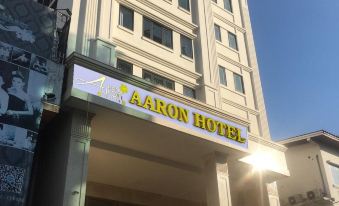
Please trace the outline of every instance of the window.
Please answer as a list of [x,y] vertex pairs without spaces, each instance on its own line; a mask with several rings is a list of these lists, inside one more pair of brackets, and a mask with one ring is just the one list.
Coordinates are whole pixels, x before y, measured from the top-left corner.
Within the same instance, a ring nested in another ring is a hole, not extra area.
[[173,90],[175,89],[174,83],[175,82],[159,75],[153,73],[145,70],[143,70],[143,79],[152,83],[156,85],[159,85],[167,88]]
[[188,97],[195,99],[196,97],[195,90],[189,87],[185,86],[183,88],[183,94]]
[[234,80],[235,86],[235,90],[242,93],[245,93],[244,89],[243,78],[241,75],[234,73]]
[[143,19],[143,36],[144,36],[167,47],[172,48],[173,48],[172,39],[172,30],[169,29],[165,27],[160,24],[153,21],[145,17]]
[[332,176],[334,181],[334,184],[337,186],[339,186],[339,166],[337,165],[335,165],[331,163],[329,163],[329,165],[331,169]]
[[232,2],[231,1],[233,0],[224,0],[224,9],[229,10],[227,11],[232,12]]
[[229,47],[234,48],[232,49],[238,50],[237,38],[236,35],[230,32],[228,32],[229,43]]
[[192,40],[192,39],[189,38],[183,35],[181,35],[181,54],[182,54],[188,57],[193,58]]
[[117,59],[117,69],[118,69],[124,72],[124,73],[131,74],[133,73],[133,64],[130,63],[120,59]]
[[219,67],[219,72],[220,84],[227,86],[226,73],[226,69],[224,67],[220,66]]
[[216,3],[217,3],[217,0],[211,0]]
[[188,4],[190,4],[189,1],[190,0],[179,0],[179,6],[184,9],[188,11],[190,11],[190,5]]
[[221,41],[219,42],[223,41],[221,39],[221,33],[220,26],[215,24],[214,26],[215,32],[215,36],[216,40]]
[[120,5],[120,10],[119,21],[119,25],[120,25],[131,30],[133,30],[134,26],[134,14],[133,10],[130,9],[124,6]]

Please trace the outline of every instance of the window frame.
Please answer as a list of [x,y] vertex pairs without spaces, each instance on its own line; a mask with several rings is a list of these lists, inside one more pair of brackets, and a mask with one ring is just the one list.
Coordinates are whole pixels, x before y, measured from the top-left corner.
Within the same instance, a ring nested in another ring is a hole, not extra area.
[[[222,42],[221,27],[219,25],[215,24],[214,23],[214,27],[215,37],[217,41]],[[219,35],[217,35],[217,30],[218,32]]]
[[[229,43],[229,47],[237,51],[239,51],[238,40],[237,39],[237,35],[229,31],[228,32],[228,37]],[[232,46],[231,41],[231,37],[230,39],[231,36],[234,37],[235,43],[235,47]]]
[[[155,85],[158,85],[171,90],[175,91],[175,83],[174,81],[167,78],[159,75],[157,74],[144,69],[143,68],[142,74],[142,78],[146,81],[151,83]],[[146,78],[145,80],[145,75],[149,75],[150,76],[150,80],[149,82]],[[157,83],[156,81],[161,79],[163,82],[163,84]],[[168,83],[169,83],[173,86],[169,87],[168,87]]]
[[[232,0],[223,0],[224,8],[226,10],[232,13],[233,13],[233,5]],[[226,1],[230,3],[229,4],[230,8],[228,9],[226,6],[226,2],[225,4]]]
[[[143,37],[147,38],[151,40],[168,48],[173,49],[173,30],[151,19],[145,16],[143,16],[143,26],[142,33]],[[159,28],[161,28],[161,42],[155,40],[154,37],[154,31],[156,25]],[[164,34],[164,30],[168,30],[170,34],[170,46],[166,45],[165,39],[166,39]],[[150,36],[145,35],[145,22],[146,20],[149,24],[150,22]]]
[[[218,65],[219,73],[219,83],[222,85],[227,86],[227,81],[226,68],[222,66]],[[221,70],[222,72],[223,70],[223,74],[225,82],[222,82],[221,74],[222,76],[221,72],[222,74]]]
[[[119,25],[123,27],[132,31],[134,31],[134,10],[127,7],[121,4],[119,6]],[[132,16],[131,18],[132,20],[131,25],[132,23],[131,28],[125,25],[124,24],[124,20],[122,10],[123,12],[123,10],[131,12]]]
[[[240,93],[245,94],[245,90],[243,76],[237,73],[233,73],[234,85],[235,91],[236,91]],[[237,86],[236,77],[240,77],[241,82],[241,86],[242,90],[238,90]]]
[[[192,59],[193,59],[194,55],[193,44],[193,40],[190,38],[184,35],[180,34],[180,40],[181,54]],[[183,39],[186,40],[190,41],[190,51],[192,51],[188,54],[184,54],[183,51]]]
[[[329,165],[333,181],[334,186],[339,187],[339,169],[339,165],[336,164],[328,161],[328,165]],[[338,179],[336,179],[337,177]]]
[[[130,75],[134,74],[133,73],[133,64],[129,62],[119,58],[117,58],[116,69],[118,69],[118,70]],[[131,68],[126,68],[128,69],[121,67],[119,69],[119,62],[123,64],[125,64],[131,66]],[[128,70],[130,71],[127,71]]]
[[[185,85],[183,85],[183,95],[190,98],[196,99],[196,93],[195,89],[192,88]],[[188,91],[189,90],[192,92],[193,96],[190,95],[186,92],[184,91]]]
[[[190,12],[191,9],[190,8],[191,3],[190,0],[184,0],[186,1],[187,1],[187,5],[182,6],[180,3],[180,2],[184,1],[182,0],[178,0],[178,6],[183,9],[189,12]],[[184,7],[187,6],[187,8]]]

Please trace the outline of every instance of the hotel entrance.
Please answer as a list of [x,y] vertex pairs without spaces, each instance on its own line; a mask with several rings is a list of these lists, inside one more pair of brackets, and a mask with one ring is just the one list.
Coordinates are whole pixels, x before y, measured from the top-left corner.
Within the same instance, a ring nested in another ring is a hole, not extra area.
[[170,206],[174,205],[179,206],[206,206],[206,178],[205,169],[207,158],[218,152],[220,155],[235,152],[225,147],[182,132],[175,129],[160,125],[141,119],[118,112],[111,111],[101,108],[96,108],[96,115],[92,118],[91,125],[91,140],[88,157],[88,166],[86,188],[86,206],[109,205],[138,205],[151,206],[155,205]]
[[[47,148],[40,152],[39,185],[35,198],[37,206],[52,202],[51,206],[69,205],[88,206],[140,205],[148,206],[270,206],[267,184],[287,174],[285,164],[280,164],[284,159],[283,148],[269,141],[250,139],[248,133],[248,121],[227,114],[205,104],[147,84],[139,79],[125,76],[117,72],[113,79],[110,69],[96,66],[79,57],[74,57],[68,72],[68,83],[65,95],[65,107],[44,130],[45,134],[41,148]],[[251,163],[256,163],[266,171],[257,172]],[[91,65],[89,69],[78,64]]]

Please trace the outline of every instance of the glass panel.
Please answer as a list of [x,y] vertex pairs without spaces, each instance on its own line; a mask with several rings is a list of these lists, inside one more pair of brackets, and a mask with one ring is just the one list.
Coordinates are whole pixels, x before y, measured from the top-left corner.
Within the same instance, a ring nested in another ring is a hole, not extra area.
[[236,50],[238,50],[237,39],[236,35],[230,32],[228,32],[229,40],[229,46],[232,48]]
[[224,9],[228,10],[228,11],[232,12],[232,5],[231,0],[224,0]]
[[196,98],[195,94],[195,90],[186,86],[184,86],[183,94],[188,97],[194,98],[195,99]]
[[334,182],[335,185],[339,186],[339,167],[333,166],[335,165],[330,165],[333,178]]
[[117,62],[117,69],[119,69],[124,72],[128,74],[132,74],[133,68],[133,64],[130,63],[120,59],[118,59]]
[[143,74],[143,79],[150,82],[152,81],[152,75],[149,73],[144,71]]
[[173,48],[172,43],[172,31],[166,28],[163,28],[163,45],[164,45],[170,48]]
[[179,5],[180,7],[186,9],[184,10],[190,11],[189,0],[179,0]]
[[181,35],[181,53],[186,56],[193,58],[192,42],[193,41],[189,38],[185,36]]
[[120,13],[119,17],[120,15],[119,23],[120,25],[131,30],[133,30],[134,20],[134,14],[133,10],[127,8],[123,6],[120,6]]
[[158,24],[154,23],[153,24],[153,35],[152,39],[157,42],[161,44],[162,44],[162,26],[161,28]]
[[243,80],[242,76],[239,75],[234,73],[234,80],[235,86],[235,90],[239,92],[244,93]]
[[160,85],[169,89],[174,90],[175,86],[174,85],[174,81],[170,80],[166,78],[150,72],[145,70],[143,72],[143,79],[157,85]]
[[226,86],[227,85],[226,76],[226,72],[224,67],[219,66],[219,71],[220,83]]
[[215,24],[214,26],[215,30],[215,36],[216,40],[220,41],[221,43],[221,35],[220,26],[219,26]]
[[151,37],[152,22],[151,21],[145,18],[143,20],[143,35],[146,37],[151,38]]
[[153,83],[157,85],[165,86],[164,79],[159,76],[155,75],[154,76],[154,82]]

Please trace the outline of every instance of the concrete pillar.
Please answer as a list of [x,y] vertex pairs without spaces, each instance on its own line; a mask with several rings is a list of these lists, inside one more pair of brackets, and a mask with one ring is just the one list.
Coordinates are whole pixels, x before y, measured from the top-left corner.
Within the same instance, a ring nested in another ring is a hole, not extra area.
[[242,190],[242,195],[241,199],[243,200],[242,205],[245,206],[270,206],[269,201],[268,195],[267,188],[266,184],[262,181],[259,179],[254,180],[252,184],[248,184],[248,186],[244,188],[243,192]]
[[228,170],[227,160],[226,156],[219,154],[214,154],[207,157],[204,173],[206,182],[206,196],[207,206],[230,206],[232,205],[231,201],[230,188]]
[[64,195],[63,202],[63,206],[85,206],[86,186],[87,175],[88,161],[88,157],[90,145],[90,125],[92,116],[87,113],[79,111],[73,111],[70,115],[70,132],[68,156],[66,173]]

